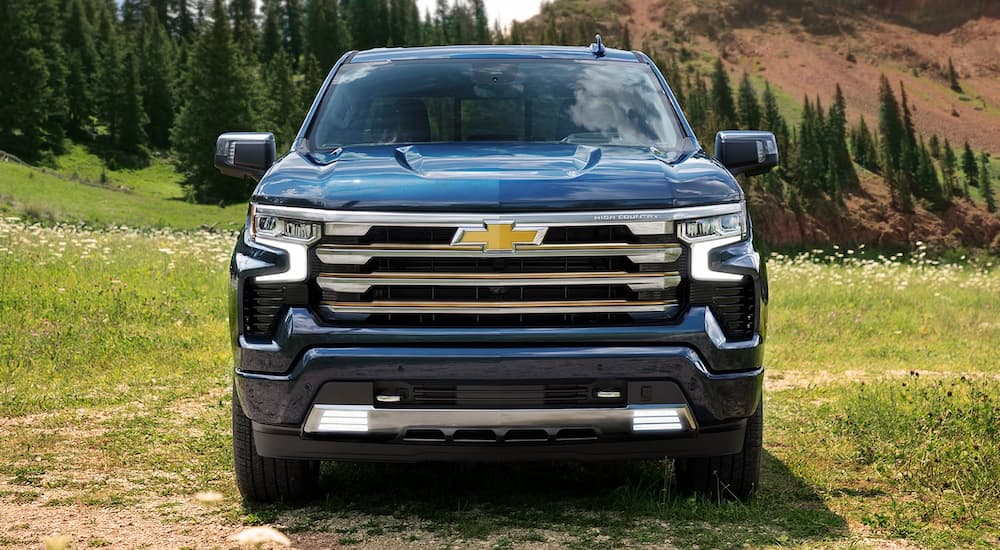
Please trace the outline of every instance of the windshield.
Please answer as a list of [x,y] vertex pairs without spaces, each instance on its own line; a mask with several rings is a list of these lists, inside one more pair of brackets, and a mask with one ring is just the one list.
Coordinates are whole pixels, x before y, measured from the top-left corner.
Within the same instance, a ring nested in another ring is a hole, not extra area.
[[498,59],[494,60],[466,59],[346,64],[338,72],[321,105],[309,137],[311,148],[322,150],[351,145],[492,141],[531,142],[557,142],[594,145],[654,146],[665,151],[681,151],[688,143],[661,86],[647,64],[590,60]]

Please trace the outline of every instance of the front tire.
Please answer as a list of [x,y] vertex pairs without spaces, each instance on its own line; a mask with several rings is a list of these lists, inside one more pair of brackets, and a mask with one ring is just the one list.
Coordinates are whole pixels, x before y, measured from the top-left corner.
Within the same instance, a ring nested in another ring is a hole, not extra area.
[[763,401],[755,412],[747,421],[742,451],[736,454],[712,457],[675,458],[675,468],[678,486],[682,491],[703,495],[714,500],[733,499],[744,501],[753,497],[758,487],[762,449],[763,419]]
[[232,399],[232,419],[234,462],[237,486],[244,499],[249,501],[266,502],[300,500],[313,495],[318,485],[320,461],[292,460],[262,457],[256,451],[251,420],[244,414],[234,388]]

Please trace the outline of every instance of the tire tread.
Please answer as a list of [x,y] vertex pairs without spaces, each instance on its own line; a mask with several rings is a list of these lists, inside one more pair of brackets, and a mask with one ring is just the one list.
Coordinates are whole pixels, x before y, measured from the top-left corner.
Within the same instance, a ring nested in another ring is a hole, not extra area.
[[319,474],[319,461],[293,460],[263,457],[257,454],[253,436],[252,421],[244,414],[234,389],[232,399],[232,419],[234,462],[237,486],[244,499],[257,502],[268,502],[300,500],[312,496],[318,484]]
[[747,419],[743,448],[739,453],[724,456],[681,458],[675,460],[678,487],[686,492],[699,494],[715,500],[737,500],[744,501],[753,497],[758,487],[762,446],[763,424],[763,402],[752,416]]

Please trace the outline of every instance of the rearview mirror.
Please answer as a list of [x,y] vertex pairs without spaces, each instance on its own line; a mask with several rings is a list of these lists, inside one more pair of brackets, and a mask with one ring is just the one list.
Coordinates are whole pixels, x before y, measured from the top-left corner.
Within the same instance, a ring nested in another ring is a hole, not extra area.
[[262,132],[229,132],[218,136],[215,153],[215,166],[222,174],[239,178],[248,177],[258,180],[275,161],[276,153],[276,148],[273,134]]
[[779,156],[777,144],[773,133],[764,131],[745,131],[727,130],[716,133],[715,150],[716,159],[728,169],[733,175],[744,174],[750,176],[763,174],[769,171],[778,164]]

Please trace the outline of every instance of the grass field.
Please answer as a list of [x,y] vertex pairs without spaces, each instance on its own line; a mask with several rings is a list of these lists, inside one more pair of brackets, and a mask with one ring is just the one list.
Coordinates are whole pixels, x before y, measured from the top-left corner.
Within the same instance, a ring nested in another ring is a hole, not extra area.
[[101,160],[81,145],[71,144],[69,152],[56,159],[56,168],[42,171],[10,162],[0,162],[0,212],[46,222],[81,223],[96,227],[167,227],[181,229],[197,229],[205,227],[227,230],[237,230],[245,222],[246,204],[224,206],[191,204],[184,201],[180,184],[182,177],[165,161],[154,158],[148,167],[140,169],[105,170]]
[[[9,219],[0,223],[0,463],[0,546],[36,545],[53,533],[67,534],[74,547],[127,546],[201,547],[227,545],[227,537],[248,525],[275,525],[300,545],[459,547],[569,546],[583,548],[654,546],[704,547],[993,547],[1000,543],[1000,359],[1000,270],[991,265],[938,265],[925,259],[858,259],[853,252],[770,259],[772,298],[767,363],[765,454],[761,494],[751,503],[718,503],[682,497],[670,488],[668,464],[485,466],[326,466],[323,478],[325,497],[301,506],[242,506],[233,484],[228,426],[231,358],[227,343],[225,309],[226,266],[233,235],[204,232],[86,230],[74,225],[40,226]],[[195,499],[203,491],[218,493],[220,497]]]

